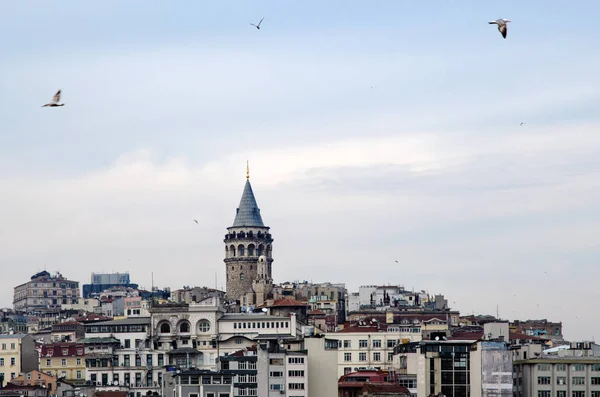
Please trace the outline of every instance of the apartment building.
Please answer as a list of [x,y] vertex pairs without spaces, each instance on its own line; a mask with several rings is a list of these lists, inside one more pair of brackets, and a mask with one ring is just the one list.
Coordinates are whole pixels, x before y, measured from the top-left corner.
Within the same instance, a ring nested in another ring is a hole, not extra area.
[[80,384],[85,383],[86,375],[85,350],[83,343],[78,343],[54,342],[56,343],[42,345],[40,357],[40,370],[45,373],[54,376],[59,379],[63,379]]
[[298,338],[286,338],[275,335],[270,337],[263,337],[257,338],[258,342],[257,349],[257,367],[258,395],[266,397],[307,397],[309,385],[308,370],[308,354],[306,350],[302,350],[303,346],[302,340]]
[[218,362],[219,371],[224,370],[228,370],[235,375],[233,383],[234,390],[233,397],[252,396],[258,396],[257,371],[257,349],[254,345],[253,347],[247,348],[219,357]]
[[195,370],[186,370],[175,373],[166,383],[169,387],[163,387],[163,397],[234,397],[234,387],[233,382],[235,374],[230,371],[225,370],[221,371]]
[[42,271],[32,276],[29,281],[14,288],[14,297],[13,301],[14,309],[27,312],[31,312],[37,310],[56,309],[60,309],[62,304],[76,304],[80,296],[79,282],[66,279],[59,273],[52,275],[46,271]]
[[363,369],[371,368],[378,369],[387,369],[393,366],[394,347],[401,343],[417,342],[421,340],[421,330],[419,324],[387,324],[371,320],[369,321],[361,321],[357,324],[349,326],[335,333],[327,333],[326,338],[338,341],[339,348],[338,352],[337,377]]
[[0,336],[0,377],[4,382],[4,384],[20,375],[22,373],[26,373],[38,369],[38,351],[36,350],[35,343],[31,336],[26,334],[6,334]]
[[337,395],[338,387],[338,340],[324,337],[304,337],[304,346],[308,353],[307,358],[307,372],[309,380],[307,396],[333,396]]
[[100,390],[112,390],[119,388],[128,390],[130,397],[140,397],[148,393],[159,392],[162,381],[163,371],[162,364],[166,358],[164,352],[155,350],[151,338],[151,318],[130,318],[118,320],[100,321],[86,324],[86,346],[100,349],[101,345],[88,344],[87,341],[109,341],[105,338],[113,338],[118,341],[118,345],[113,345],[109,342],[105,344],[104,350],[95,350],[101,357],[89,358],[86,373],[87,380],[94,382]]
[[515,397],[600,397],[600,346],[592,342],[573,342],[568,345],[545,350],[540,353],[527,354],[525,359],[525,351],[515,351],[514,372],[514,385]]
[[75,321],[68,321],[62,323],[52,324],[51,338],[53,342],[74,342],[85,337],[85,328],[83,324]]
[[57,379],[53,376],[38,370],[34,370],[27,373],[23,373],[23,374],[13,379],[11,383],[18,385],[36,386],[40,386],[48,389],[53,395],[57,389]]

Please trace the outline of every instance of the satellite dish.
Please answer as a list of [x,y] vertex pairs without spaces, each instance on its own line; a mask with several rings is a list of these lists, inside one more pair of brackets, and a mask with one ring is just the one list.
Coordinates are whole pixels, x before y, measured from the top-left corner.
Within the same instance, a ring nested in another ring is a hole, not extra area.
[[435,339],[437,341],[439,341],[440,337],[439,339],[439,336],[436,336]]
[[262,311],[266,313],[268,310],[267,308],[262,308]]

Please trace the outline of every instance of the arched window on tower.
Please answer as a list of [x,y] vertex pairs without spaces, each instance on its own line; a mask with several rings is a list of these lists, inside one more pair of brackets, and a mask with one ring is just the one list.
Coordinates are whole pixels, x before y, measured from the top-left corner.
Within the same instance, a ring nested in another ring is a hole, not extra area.
[[225,248],[225,257],[228,258],[229,258],[229,248],[227,245]]
[[244,279],[244,273],[240,273],[240,280],[243,281]]
[[248,256],[254,256],[255,248],[256,247],[252,244],[251,244],[249,245],[248,246]]
[[245,255],[245,251],[244,246],[240,244],[238,247],[238,256],[240,257],[244,257]]
[[257,249],[257,256],[259,256],[263,255],[264,249],[264,245],[262,244],[260,244]]
[[229,251],[230,249],[230,253],[231,257],[235,257],[236,256],[236,252],[235,247],[234,245],[231,245]]

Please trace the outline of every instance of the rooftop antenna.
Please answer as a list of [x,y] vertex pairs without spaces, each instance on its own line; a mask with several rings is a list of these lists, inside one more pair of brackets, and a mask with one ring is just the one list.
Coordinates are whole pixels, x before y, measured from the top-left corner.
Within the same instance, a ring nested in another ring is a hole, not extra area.
[[215,272],[215,290],[219,289],[218,288],[217,279],[217,272]]
[[247,159],[246,170],[246,179],[249,179],[249,162]]
[[497,304],[496,312],[497,316],[496,314],[496,318],[497,320],[501,319],[499,317],[499,305]]

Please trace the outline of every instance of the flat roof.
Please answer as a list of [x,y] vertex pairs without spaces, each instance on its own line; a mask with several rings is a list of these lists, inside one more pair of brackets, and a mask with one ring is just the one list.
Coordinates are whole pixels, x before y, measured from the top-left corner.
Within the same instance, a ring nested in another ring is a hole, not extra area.
[[136,317],[134,318],[130,318],[114,320],[103,320],[85,324],[86,327],[98,326],[117,325],[150,325],[151,321],[151,317]]
[[288,319],[286,320],[290,320],[290,317],[284,316],[280,316],[270,315],[258,313],[225,313],[218,321],[228,321],[251,320],[257,321],[264,320],[275,320],[273,321]]

